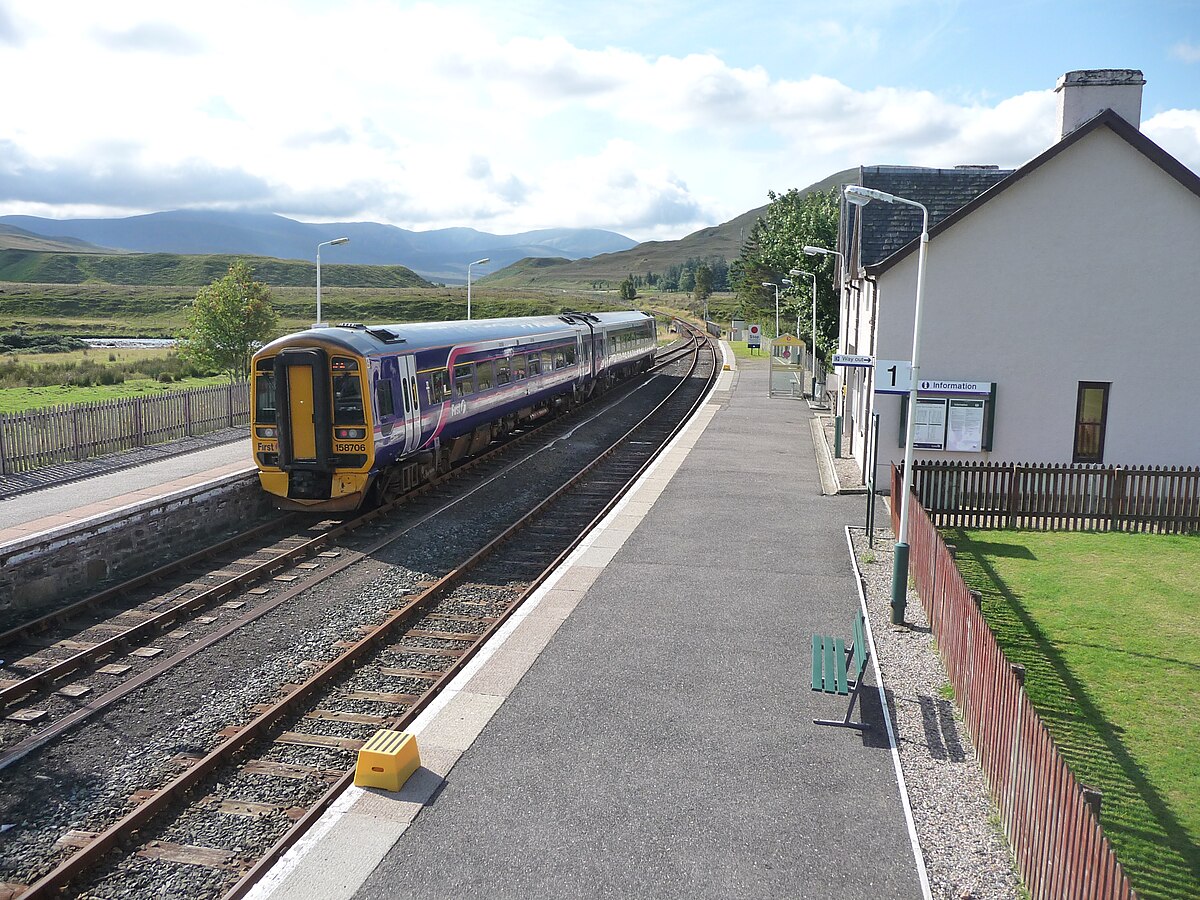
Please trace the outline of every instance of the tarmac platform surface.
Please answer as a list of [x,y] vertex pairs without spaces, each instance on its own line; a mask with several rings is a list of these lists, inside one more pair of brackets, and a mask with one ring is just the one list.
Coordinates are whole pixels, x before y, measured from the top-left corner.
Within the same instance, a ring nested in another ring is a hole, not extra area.
[[481,655],[414,727],[424,765],[398,795],[353,788],[249,896],[275,898],[612,898],[921,897],[926,890],[902,803],[888,735],[871,673],[861,696],[868,733],[814,725],[813,718],[843,718],[847,701],[810,690],[812,633],[848,634],[859,605],[843,528],[861,517],[861,498],[822,495],[806,403],[767,399],[767,368],[750,365],[725,375],[706,407],[639,487],[506,628],[503,645]]

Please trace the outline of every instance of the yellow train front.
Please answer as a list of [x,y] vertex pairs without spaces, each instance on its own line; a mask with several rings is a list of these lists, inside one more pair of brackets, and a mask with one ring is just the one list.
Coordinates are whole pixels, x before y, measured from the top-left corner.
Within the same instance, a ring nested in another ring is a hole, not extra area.
[[353,510],[361,504],[372,481],[371,470],[374,457],[369,405],[364,403],[367,356],[345,343],[335,331],[291,335],[264,348],[254,358],[253,447],[262,487],[286,508],[319,508],[332,511]]

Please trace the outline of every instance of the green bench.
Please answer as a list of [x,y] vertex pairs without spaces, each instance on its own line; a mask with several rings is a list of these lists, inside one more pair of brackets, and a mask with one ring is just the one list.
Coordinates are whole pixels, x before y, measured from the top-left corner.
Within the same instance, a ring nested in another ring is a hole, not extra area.
[[847,648],[844,638],[814,634],[812,640],[812,690],[820,692],[849,697],[849,705],[844,721],[813,719],[816,724],[853,728],[861,731],[871,727],[865,723],[850,721],[863,681],[870,655],[863,614],[859,611],[853,621],[853,643]]

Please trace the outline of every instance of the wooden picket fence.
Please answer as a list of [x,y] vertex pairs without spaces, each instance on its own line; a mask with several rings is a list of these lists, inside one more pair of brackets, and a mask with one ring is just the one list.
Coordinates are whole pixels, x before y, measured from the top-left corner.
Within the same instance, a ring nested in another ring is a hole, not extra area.
[[923,506],[938,527],[1021,528],[1044,530],[1109,530],[1166,533],[1192,533],[1200,530],[1200,467],[1162,468],[1087,465],[916,461],[913,468],[914,486]]
[[[1025,884],[1033,900],[1133,900],[1136,896],[1100,824],[1085,789],[1077,782],[1025,692],[1022,670],[1008,663],[934,523],[915,493],[910,494],[908,533],[910,571],[967,728]],[[892,466],[892,526],[899,532],[900,471]]]
[[0,415],[0,475],[17,474],[37,469],[238,426],[249,423],[249,382],[236,382],[225,386],[220,385],[167,392],[157,395],[60,406]]

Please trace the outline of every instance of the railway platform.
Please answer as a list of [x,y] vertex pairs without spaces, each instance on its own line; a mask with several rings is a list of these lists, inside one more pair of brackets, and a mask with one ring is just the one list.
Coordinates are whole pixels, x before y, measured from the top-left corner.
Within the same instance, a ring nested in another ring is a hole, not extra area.
[[483,652],[414,725],[424,765],[398,795],[352,788],[249,895],[260,900],[301,898],[598,897],[796,898],[826,896],[921,897],[926,890],[905,814],[873,674],[861,696],[868,732],[817,726],[813,718],[841,717],[845,702],[810,690],[811,635],[846,633],[859,604],[842,528],[860,517],[860,498],[824,495],[813,446],[812,412],[805,403],[768,399],[766,367],[751,365],[725,372],[703,410],[628,496],[503,630],[503,641]]
[[0,491],[0,546],[73,525],[82,521],[240,472],[252,472],[250,441],[243,428],[233,440],[193,439],[184,446],[172,445],[137,450],[72,466],[58,467],[62,476],[55,480],[51,471],[38,472],[38,481],[48,486],[21,485],[19,477],[9,478]]

